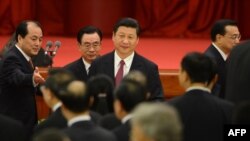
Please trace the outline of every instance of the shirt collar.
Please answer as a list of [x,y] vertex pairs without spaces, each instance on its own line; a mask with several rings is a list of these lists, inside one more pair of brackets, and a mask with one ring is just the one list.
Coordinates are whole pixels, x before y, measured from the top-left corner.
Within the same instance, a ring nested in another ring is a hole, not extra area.
[[16,45],[16,47],[21,53],[25,58],[28,62],[31,58],[32,57],[30,57],[24,52],[23,52],[21,48],[16,44],[15,47]]
[[[133,51],[133,53],[124,59],[123,59],[125,63],[126,68],[127,67],[130,67],[132,63],[134,56],[135,53]],[[120,61],[122,60],[118,55],[116,51],[115,52],[114,54],[115,58],[115,65],[118,66],[119,66]]]
[[212,43],[212,44],[218,51],[221,55],[224,61],[226,61],[226,60],[228,56],[229,55],[225,54],[218,46],[217,47],[215,43]]
[[192,86],[188,88],[187,87],[186,92],[193,90],[200,90],[205,91],[211,93],[211,90],[208,88],[200,86]]
[[54,112],[60,107],[61,107],[62,104],[63,103],[60,102],[56,103],[52,108],[53,113]]
[[87,62],[83,57],[82,59],[83,63],[84,63],[87,74],[89,71],[89,67],[90,69],[91,64]]
[[68,125],[69,127],[73,125],[75,123],[81,121],[90,121],[91,117],[88,115],[79,115],[81,116],[77,116],[73,118],[68,121]]
[[127,115],[123,118],[122,117],[122,121],[120,121],[124,124],[133,117],[131,116],[133,115],[129,114]]

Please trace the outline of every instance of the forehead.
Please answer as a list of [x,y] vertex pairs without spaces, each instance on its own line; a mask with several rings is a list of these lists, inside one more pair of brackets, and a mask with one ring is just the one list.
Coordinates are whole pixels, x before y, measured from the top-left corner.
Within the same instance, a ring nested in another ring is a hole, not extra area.
[[225,28],[226,33],[239,34],[239,31],[237,26],[227,25]]
[[136,28],[129,27],[121,26],[120,26],[117,31],[117,33],[123,34],[121,33],[126,34],[136,35]]
[[100,41],[100,39],[99,35],[95,32],[96,33],[89,33],[91,34],[87,33],[83,34],[81,40],[84,41]]
[[28,23],[27,27],[28,35],[42,37],[42,33],[43,35],[42,30],[42,29],[34,23]]

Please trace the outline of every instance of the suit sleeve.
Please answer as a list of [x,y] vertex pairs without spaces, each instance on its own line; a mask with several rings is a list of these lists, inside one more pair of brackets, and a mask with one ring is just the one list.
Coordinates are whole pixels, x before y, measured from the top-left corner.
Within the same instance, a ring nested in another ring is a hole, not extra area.
[[28,73],[26,69],[21,63],[19,59],[15,57],[9,57],[8,59],[7,57],[3,64],[2,68],[3,74],[2,72],[3,77],[8,84],[22,87],[20,86],[28,85],[33,86],[32,80],[33,74],[33,72]]

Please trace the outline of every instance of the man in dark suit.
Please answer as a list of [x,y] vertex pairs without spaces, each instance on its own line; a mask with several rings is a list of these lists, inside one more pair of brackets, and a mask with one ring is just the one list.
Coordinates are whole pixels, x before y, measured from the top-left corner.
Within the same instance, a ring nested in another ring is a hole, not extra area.
[[241,36],[237,26],[237,23],[234,21],[226,19],[224,19],[216,21],[211,30],[211,36],[212,44],[206,49],[204,53],[210,57],[214,59],[214,60],[218,66],[218,80],[214,87],[212,91],[213,94],[219,96],[220,98],[224,98],[225,96],[225,86],[226,72],[225,63],[228,56],[234,46],[239,43]]
[[51,109],[53,113],[45,120],[40,123],[35,129],[35,133],[41,132],[43,130],[49,128],[55,128],[62,129],[67,127],[67,122],[66,118],[62,115],[61,108],[61,102],[58,98],[60,88],[59,90],[58,88],[66,87],[68,83],[69,83],[74,80],[75,80],[75,77],[69,72],[65,70],[61,69],[55,69],[51,71],[49,71],[49,76],[46,81],[44,85],[40,87],[40,88],[42,92],[43,98],[45,102]]
[[0,74],[1,95],[0,96],[0,113],[7,116],[22,122],[24,126],[27,130],[28,134],[31,134],[35,125],[37,122],[37,115],[35,97],[35,89],[37,85],[44,82],[44,78],[40,74],[38,68],[34,68],[34,67],[30,61],[32,56],[37,55],[38,52],[41,46],[43,36],[41,27],[39,23],[32,21],[23,21],[17,26],[15,38],[16,42],[15,46],[11,48],[5,55],[2,61],[2,68]]
[[122,81],[115,91],[115,93],[114,108],[116,117],[120,120],[122,124],[114,129],[113,132],[116,136],[118,141],[129,141],[129,137],[131,128],[130,121],[133,116],[131,113],[134,108],[140,103],[144,101],[146,101],[147,93],[147,92],[144,86],[143,86],[135,80],[128,79],[123,81]]
[[250,100],[249,88],[250,80],[250,64],[249,66],[250,58],[250,41],[243,42],[245,43],[240,44],[233,49],[227,61],[227,69],[226,94],[225,98],[228,100],[233,102],[237,104],[244,101],[249,100]]
[[22,123],[19,122],[8,117],[1,115],[0,116],[0,137],[2,141],[27,141],[26,136],[25,138],[25,133],[24,128],[22,124]]
[[180,84],[186,89],[186,93],[179,97],[170,100],[168,103],[174,106],[178,111],[183,124],[184,130],[184,135],[183,137],[184,141],[192,141],[196,140],[209,141],[223,141],[223,125],[231,123],[231,120],[233,104],[227,101],[221,99],[211,94],[210,88],[211,88],[214,82],[214,78],[216,74],[216,65],[211,59],[211,58],[203,54],[194,52],[188,54],[182,59],[179,77]]
[[75,75],[78,80],[87,81],[88,77],[89,68],[93,60],[97,58],[99,56],[99,52],[101,48],[102,34],[101,30],[96,27],[92,26],[86,26],[86,27],[81,28],[77,35],[78,48],[81,53],[81,58],[77,59],[77,60],[66,65],[64,68],[70,71]]
[[91,141],[115,141],[116,139],[114,135],[110,132],[100,127],[92,122],[89,113],[90,99],[92,99],[91,95],[86,91],[87,88],[84,82],[80,81],[73,81],[68,85],[66,89],[61,89],[60,96],[60,98],[62,102],[62,112],[64,116],[65,116],[68,122],[68,128],[67,128],[63,131],[70,137],[72,141],[80,141],[84,140]]
[[116,23],[113,30],[113,34],[112,39],[114,44],[115,50],[101,57],[96,59],[91,65],[89,75],[90,77],[100,73],[105,74],[112,78],[117,86],[118,86],[122,77],[126,75],[129,71],[134,70],[138,70],[142,72],[146,75],[148,81],[147,86],[151,94],[150,96],[150,100],[163,100],[163,92],[161,82],[159,77],[158,66],[154,63],[136,53],[135,49],[139,41],[140,28],[138,23],[135,19],[129,18],[123,18]]

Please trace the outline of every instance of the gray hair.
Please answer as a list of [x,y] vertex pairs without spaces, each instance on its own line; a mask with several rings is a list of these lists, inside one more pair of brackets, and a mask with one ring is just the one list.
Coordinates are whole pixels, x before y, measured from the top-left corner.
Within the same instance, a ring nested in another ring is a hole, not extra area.
[[133,127],[135,123],[137,125],[141,128],[141,129],[143,133],[146,137],[150,138],[156,141],[181,141],[182,139],[182,125],[177,112],[173,107],[160,103],[141,103],[141,104],[137,106],[133,112],[132,125]]

